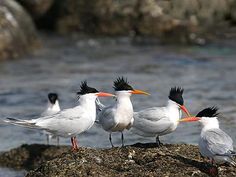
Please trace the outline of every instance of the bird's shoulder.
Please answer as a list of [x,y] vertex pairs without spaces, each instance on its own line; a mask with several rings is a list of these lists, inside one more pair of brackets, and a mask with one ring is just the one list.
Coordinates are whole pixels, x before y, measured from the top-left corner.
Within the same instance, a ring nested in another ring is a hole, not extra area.
[[221,143],[228,142],[232,142],[232,140],[230,136],[222,130],[220,129],[211,129],[209,130],[208,130],[203,133],[202,132],[202,137],[207,140],[209,141],[220,142],[218,143],[223,142]]

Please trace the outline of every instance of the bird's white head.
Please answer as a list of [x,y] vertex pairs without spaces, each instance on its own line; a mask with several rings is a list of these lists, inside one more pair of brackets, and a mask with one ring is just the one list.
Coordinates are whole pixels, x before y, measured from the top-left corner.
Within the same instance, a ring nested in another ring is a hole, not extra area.
[[129,97],[133,94],[139,94],[150,95],[150,94],[146,92],[141,90],[137,90],[133,89],[133,88],[128,82],[126,78],[122,77],[118,77],[114,82],[114,84],[113,88],[114,88],[116,92],[116,96],[119,98],[120,97]]
[[219,122],[217,118],[217,117],[219,113],[218,112],[217,113],[218,109],[217,107],[210,107],[206,108],[201,111],[194,117],[188,117],[180,120],[180,122],[186,122],[199,121],[205,130],[213,128],[219,128]]
[[184,105],[184,100],[182,96],[184,91],[184,89],[180,87],[175,87],[171,88],[171,89],[169,93],[169,98],[171,101],[172,104],[174,102],[179,108],[180,109],[187,114],[187,116],[191,117],[190,116],[190,114],[186,107]]

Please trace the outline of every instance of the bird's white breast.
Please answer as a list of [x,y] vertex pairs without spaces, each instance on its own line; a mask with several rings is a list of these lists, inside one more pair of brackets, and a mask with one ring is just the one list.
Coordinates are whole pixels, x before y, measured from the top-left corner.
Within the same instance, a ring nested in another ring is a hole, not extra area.
[[123,94],[125,95],[119,95],[117,102],[116,106],[115,104],[116,110],[114,116],[114,120],[117,122],[116,126],[112,127],[111,131],[122,131],[130,126],[131,122],[131,121],[133,118],[133,107],[130,98],[130,97],[131,96]]

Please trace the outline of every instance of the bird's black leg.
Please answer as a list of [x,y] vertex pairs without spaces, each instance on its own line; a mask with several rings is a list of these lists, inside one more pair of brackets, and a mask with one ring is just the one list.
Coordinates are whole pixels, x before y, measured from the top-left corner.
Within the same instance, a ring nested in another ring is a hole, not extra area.
[[59,146],[59,136],[56,137],[57,141],[57,146]]
[[72,150],[73,151],[75,145],[74,144],[74,140],[72,136],[71,138]]
[[46,137],[47,145],[49,145],[49,139],[50,139],[48,134],[46,134]]
[[109,136],[109,140],[112,147],[113,149],[114,146],[112,142],[112,135],[111,134],[113,133],[110,133]]
[[160,136],[156,136],[156,143],[159,148],[161,145],[164,145],[160,142],[159,137]]
[[122,143],[122,147],[124,147],[124,136],[122,131],[121,133],[121,137]]

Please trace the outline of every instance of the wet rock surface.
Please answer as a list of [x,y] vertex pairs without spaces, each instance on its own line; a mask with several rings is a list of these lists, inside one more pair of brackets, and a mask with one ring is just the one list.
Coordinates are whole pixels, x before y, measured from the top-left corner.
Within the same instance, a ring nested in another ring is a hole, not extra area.
[[[202,159],[198,151],[198,147],[193,145],[180,144],[178,145],[171,145],[167,144],[157,148],[155,144],[137,144],[121,148],[119,147],[107,149],[94,149],[81,147],[78,152],[71,152],[70,147],[66,146],[58,147],[54,146],[40,145],[33,144],[35,145],[24,145],[20,147],[4,153],[0,154],[0,165],[14,168],[37,169],[30,171],[27,175],[27,177],[39,177],[48,176],[52,177],[55,176],[59,177],[70,176],[202,176],[200,177],[210,176],[209,172],[214,167]],[[231,177],[236,175],[236,168],[231,166],[222,166],[218,168],[219,176],[227,176]],[[211,176],[217,176],[216,174]]]
[[39,42],[38,40],[36,31],[33,23],[30,16],[24,11],[23,7],[22,7],[13,0],[1,0],[0,3],[0,56],[0,60],[8,58],[15,58],[30,52],[39,46]]

